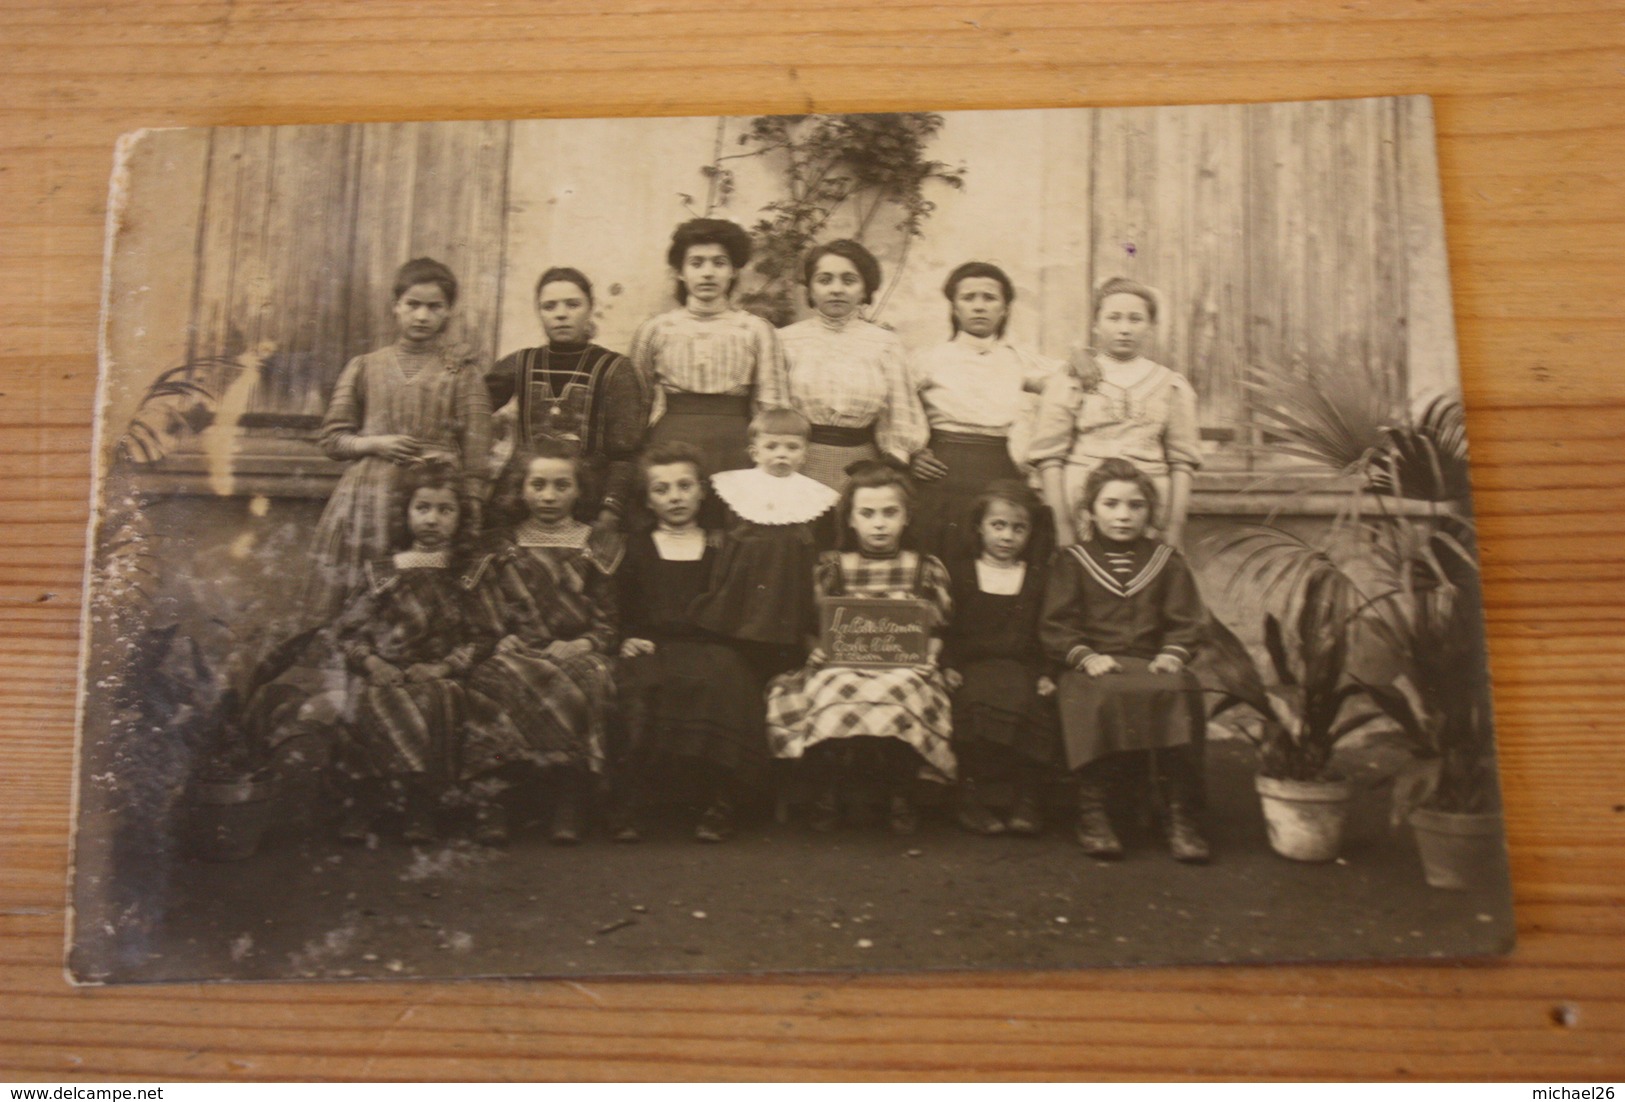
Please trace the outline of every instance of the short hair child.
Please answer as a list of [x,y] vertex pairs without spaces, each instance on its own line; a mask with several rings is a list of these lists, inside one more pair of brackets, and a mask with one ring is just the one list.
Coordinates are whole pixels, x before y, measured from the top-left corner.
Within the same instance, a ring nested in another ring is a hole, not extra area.
[[755,414],[749,423],[747,429],[748,440],[754,444],[761,435],[791,435],[800,437],[805,440],[810,436],[811,428],[809,420],[796,410],[781,407],[764,409]]

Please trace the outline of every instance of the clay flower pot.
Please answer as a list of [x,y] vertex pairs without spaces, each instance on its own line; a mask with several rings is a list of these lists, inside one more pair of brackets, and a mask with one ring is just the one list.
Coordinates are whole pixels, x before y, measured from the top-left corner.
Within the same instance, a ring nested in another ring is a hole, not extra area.
[[1280,855],[1294,860],[1314,862],[1333,860],[1339,852],[1353,790],[1351,783],[1345,780],[1298,781],[1277,779],[1259,775],[1254,780],[1261,801],[1271,847]]
[[248,859],[256,852],[271,820],[275,790],[274,780],[265,774],[229,780],[199,781],[191,789],[191,811],[194,848],[198,856],[210,861],[235,861]]
[[1505,860],[1502,821],[1499,813],[1452,813],[1419,806],[1409,814],[1409,821],[1414,831],[1427,883],[1432,887],[1451,890],[1465,890],[1490,885],[1501,873]]

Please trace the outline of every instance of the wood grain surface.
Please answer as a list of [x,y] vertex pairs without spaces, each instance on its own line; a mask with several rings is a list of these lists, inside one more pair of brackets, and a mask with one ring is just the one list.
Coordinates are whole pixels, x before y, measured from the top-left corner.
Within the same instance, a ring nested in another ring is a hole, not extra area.
[[[148,0],[140,5],[8,0],[0,11],[0,227],[8,305],[0,323],[0,877],[0,1079],[553,1078],[1494,1078],[1571,1082],[1625,1077],[1625,634],[1625,8],[1619,2],[1079,2],[879,3],[863,8],[686,0],[321,4],[273,0]],[[76,673],[105,199],[114,138],[139,126],[1240,102],[1397,94],[1435,95],[1449,248],[1476,475],[1520,942],[1510,960],[1483,965],[1265,967],[668,982],[216,986],[73,990],[61,976]]]

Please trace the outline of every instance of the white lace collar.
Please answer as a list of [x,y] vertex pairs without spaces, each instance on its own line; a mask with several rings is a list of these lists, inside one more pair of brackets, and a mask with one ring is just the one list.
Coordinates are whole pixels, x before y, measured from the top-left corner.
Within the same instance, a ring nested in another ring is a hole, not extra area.
[[812,521],[833,508],[839,498],[838,493],[822,483],[798,473],[780,479],[756,468],[720,472],[712,477],[712,484],[717,494],[734,512],[747,521],[767,525],[783,525]]
[[513,540],[521,547],[562,547],[578,549],[586,547],[591,528],[587,524],[571,519],[557,525],[546,526],[532,518],[527,518],[515,527]]
[[397,570],[418,569],[444,569],[450,565],[450,550],[430,551],[407,550],[393,554],[393,564]]

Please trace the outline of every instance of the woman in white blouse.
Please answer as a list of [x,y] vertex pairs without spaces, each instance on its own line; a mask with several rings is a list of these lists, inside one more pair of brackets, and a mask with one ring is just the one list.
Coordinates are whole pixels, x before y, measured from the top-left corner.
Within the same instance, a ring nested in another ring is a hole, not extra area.
[[871,303],[881,281],[881,265],[865,247],[853,240],[838,240],[810,249],[801,266],[808,302],[817,314],[778,332],[786,360],[789,405],[808,419],[812,427],[804,473],[839,491],[846,483],[845,467],[858,460],[889,456],[905,464],[926,441],[928,432],[923,408],[910,383],[905,352],[897,335],[860,317],[861,308]]
[[972,550],[966,524],[974,500],[990,483],[1002,479],[1024,480],[1025,451],[1039,392],[1062,364],[1016,346],[1004,338],[1015,293],[1011,280],[998,266],[974,260],[955,268],[942,288],[950,304],[951,340],[918,353],[912,365],[913,381],[929,422],[929,443],[912,455],[912,471],[920,486],[913,529],[921,551],[951,557]]

